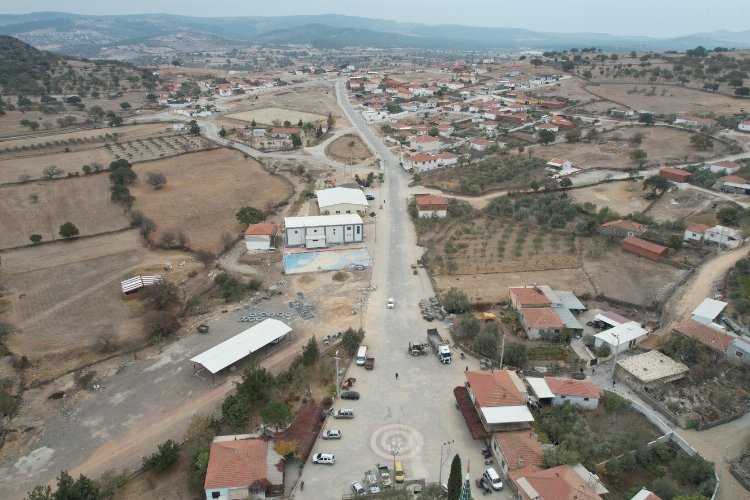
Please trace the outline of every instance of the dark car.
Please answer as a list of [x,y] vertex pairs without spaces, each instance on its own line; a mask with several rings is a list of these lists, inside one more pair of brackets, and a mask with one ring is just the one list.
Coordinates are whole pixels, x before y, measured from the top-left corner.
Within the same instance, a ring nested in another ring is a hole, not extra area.
[[360,398],[360,394],[358,392],[354,391],[344,391],[340,394],[341,399],[352,400],[357,400]]
[[375,197],[373,195],[369,194],[366,195],[366,199],[367,201],[371,201],[375,200]]

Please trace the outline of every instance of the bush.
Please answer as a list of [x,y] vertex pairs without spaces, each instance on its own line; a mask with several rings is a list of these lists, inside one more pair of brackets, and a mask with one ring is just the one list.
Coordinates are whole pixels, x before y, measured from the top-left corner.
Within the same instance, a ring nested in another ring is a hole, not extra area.
[[72,238],[78,235],[79,231],[77,227],[72,223],[68,221],[62,224],[59,228],[59,235],[66,239]]
[[143,320],[144,324],[144,329],[149,338],[156,339],[168,337],[179,329],[180,325],[177,315],[171,311],[152,311],[145,315]]
[[652,483],[651,490],[657,495],[664,500],[672,500],[673,498],[682,494],[681,490],[675,482],[668,478],[663,477],[655,479]]
[[455,314],[461,314],[469,310],[469,300],[467,295],[461,290],[452,286],[444,295],[442,298],[442,305],[448,313]]
[[143,465],[146,469],[156,471],[164,471],[168,469],[177,462],[179,455],[179,446],[171,439],[158,446],[158,451],[150,456],[143,459]]
[[163,280],[152,285],[144,287],[141,293],[144,299],[156,310],[166,310],[180,303],[180,291],[175,284],[167,280]]
[[354,354],[363,340],[366,333],[362,330],[355,330],[350,327],[344,333],[342,337],[342,346],[346,352],[350,354]]

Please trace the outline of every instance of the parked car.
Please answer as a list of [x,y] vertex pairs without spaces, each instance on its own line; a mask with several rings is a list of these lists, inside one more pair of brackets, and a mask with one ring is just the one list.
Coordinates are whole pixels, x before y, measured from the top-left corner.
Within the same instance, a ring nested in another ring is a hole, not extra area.
[[394,309],[395,307],[395,299],[393,298],[388,298],[387,304],[387,308],[390,309]]
[[332,415],[336,419],[353,419],[354,415],[353,410],[349,409],[339,409]]
[[317,453],[312,458],[312,462],[318,464],[334,465],[335,461],[334,455],[329,453]]
[[363,486],[359,481],[354,481],[351,485],[351,487],[354,493],[358,495],[365,495],[366,491]]
[[373,195],[369,194],[366,195],[366,199],[367,201],[371,201],[375,200],[375,197]]
[[483,494],[485,494],[492,493],[492,489],[487,480],[483,477],[482,477],[476,480],[476,486],[482,490]]
[[341,431],[337,429],[331,429],[327,430],[321,435],[322,439],[341,439],[342,435]]
[[341,399],[353,400],[357,400],[361,397],[360,396],[359,392],[355,391],[344,391],[340,394]]

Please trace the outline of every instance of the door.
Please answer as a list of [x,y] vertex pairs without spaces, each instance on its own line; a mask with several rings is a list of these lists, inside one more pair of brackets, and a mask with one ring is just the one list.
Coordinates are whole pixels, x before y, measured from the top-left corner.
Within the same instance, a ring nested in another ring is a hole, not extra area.
[[344,227],[344,241],[347,242],[353,242],[354,240],[354,234],[353,227],[352,225],[348,225]]

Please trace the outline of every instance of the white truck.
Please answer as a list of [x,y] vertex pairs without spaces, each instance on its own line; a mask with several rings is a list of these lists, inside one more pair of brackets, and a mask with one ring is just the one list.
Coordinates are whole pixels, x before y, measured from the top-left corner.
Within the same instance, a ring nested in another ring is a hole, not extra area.
[[452,360],[452,354],[449,345],[441,336],[436,328],[427,329],[427,340],[434,350],[441,363],[446,364],[450,364]]

